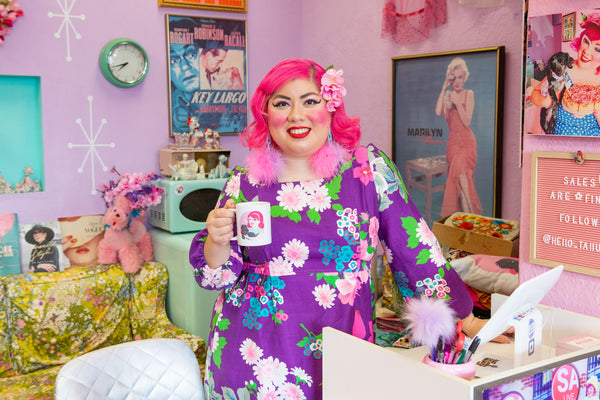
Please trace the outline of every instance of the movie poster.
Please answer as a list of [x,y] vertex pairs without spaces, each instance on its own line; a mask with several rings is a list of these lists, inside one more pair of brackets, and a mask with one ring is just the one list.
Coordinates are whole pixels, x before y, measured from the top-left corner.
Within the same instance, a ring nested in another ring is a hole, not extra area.
[[238,20],[172,15],[166,15],[169,89],[170,135],[190,132],[190,119],[196,116],[200,131],[208,129],[216,131],[221,135],[237,134],[247,126],[247,68],[246,21]]

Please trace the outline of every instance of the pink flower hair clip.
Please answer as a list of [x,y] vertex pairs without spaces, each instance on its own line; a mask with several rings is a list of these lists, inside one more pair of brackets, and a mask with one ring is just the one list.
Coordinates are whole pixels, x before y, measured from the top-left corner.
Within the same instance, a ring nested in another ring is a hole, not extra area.
[[580,24],[581,27],[585,27],[586,24],[592,23],[600,27],[600,13],[592,13],[588,15],[583,15],[583,20]]
[[321,90],[320,92],[322,96],[327,102],[327,110],[331,112],[335,111],[342,103],[342,97],[346,95],[346,90],[343,85],[345,80],[342,76],[343,72],[341,69],[337,70],[330,66],[326,70],[321,79]]

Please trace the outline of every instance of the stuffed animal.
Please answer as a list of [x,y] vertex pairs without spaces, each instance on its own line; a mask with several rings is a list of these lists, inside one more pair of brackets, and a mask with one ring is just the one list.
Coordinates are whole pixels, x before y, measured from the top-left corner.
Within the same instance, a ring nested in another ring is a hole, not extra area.
[[104,238],[99,242],[98,249],[98,262],[101,264],[110,264],[120,262],[123,270],[128,273],[135,273],[141,269],[145,261],[151,261],[153,258],[153,247],[150,233],[146,230],[144,214],[132,208],[131,201],[124,196],[116,196],[107,210],[102,220],[105,227]]

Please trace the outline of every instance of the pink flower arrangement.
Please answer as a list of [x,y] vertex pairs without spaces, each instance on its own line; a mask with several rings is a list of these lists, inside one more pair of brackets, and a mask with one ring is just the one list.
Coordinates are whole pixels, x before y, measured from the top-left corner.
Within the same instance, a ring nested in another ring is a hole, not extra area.
[[343,85],[345,80],[342,76],[343,72],[341,69],[337,70],[332,67],[326,68],[326,70],[321,79],[321,90],[320,92],[322,96],[327,102],[327,109],[331,112],[335,111],[342,103],[342,97],[346,95],[346,90]]
[[24,15],[23,10],[21,10],[20,5],[16,1],[12,0],[0,0],[0,47],[4,41],[4,36],[9,34],[10,30],[9,28],[12,28],[13,24],[17,18]]
[[[100,190],[102,193],[102,197],[108,208],[112,200],[117,196],[124,196],[130,200],[134,210],[145,210],[150,206],[159,204],[162,198],[163,189],[154,186],[151,182],[161,177],[151,172],[147,174],[135,173],[126,173],[119,175],[118,179],[110,181],[109,184],[102,184]],[[114,167],[111,172],[119,174]]]

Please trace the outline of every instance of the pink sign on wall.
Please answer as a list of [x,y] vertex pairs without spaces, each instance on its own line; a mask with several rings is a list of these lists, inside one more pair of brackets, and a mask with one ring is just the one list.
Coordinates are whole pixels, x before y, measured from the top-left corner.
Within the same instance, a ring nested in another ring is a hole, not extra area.
[[551,267],[563,264],[567,270],[591,275],[600,276],[600,154],[590,154],[582,153],[576,154],[552,152],[532,152],[532,172],[530,262]]

